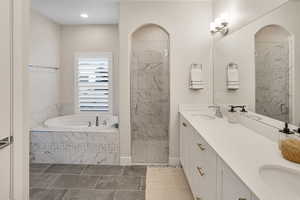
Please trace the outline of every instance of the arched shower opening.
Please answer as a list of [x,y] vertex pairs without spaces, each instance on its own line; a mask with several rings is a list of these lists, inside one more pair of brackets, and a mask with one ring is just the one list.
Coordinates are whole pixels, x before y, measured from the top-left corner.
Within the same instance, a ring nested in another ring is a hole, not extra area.
[[277,25],[269,25],[260,29],[255,35],[255,81],[256,85],[255,88],[256,94],[255,111],[260,114],[268,116],[277,119],[281,121],[292,122],[292,98],[291,100],[292,89],[291,64],[291,35],[284,27]]
[[169,133],[170,99],[170,88],[169,81],[170,77],[169,68],[169,35],[164,29],[157,25],[153,24],[149,24],[141,27],[132,34],[131,41],[131,53],[130,76],[131,120],[132,156],[132,163],[168,163],[169,153]]

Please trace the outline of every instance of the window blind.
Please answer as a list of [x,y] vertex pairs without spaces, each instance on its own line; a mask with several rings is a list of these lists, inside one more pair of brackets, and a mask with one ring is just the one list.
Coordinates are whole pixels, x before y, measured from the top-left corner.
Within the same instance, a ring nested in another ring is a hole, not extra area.
[[107,57],[100,57],[88,58],[80,57],[78,60],[77,80],[78,92],[77,91],[78,97],[78,103],[79,111],[84,111],[107,112],[111,112],[111,104],[110,100],[111,90],[111,79],[110,74],[111,62],[111,58]]

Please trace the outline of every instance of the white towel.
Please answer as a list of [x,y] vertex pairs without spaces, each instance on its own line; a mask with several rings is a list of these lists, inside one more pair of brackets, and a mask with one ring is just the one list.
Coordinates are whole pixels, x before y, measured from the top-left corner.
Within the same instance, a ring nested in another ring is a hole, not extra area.
[[239,79],[239,70],[238,65],[234,63],[230,63],[227,68],[227,88],[231,90],[232,89],[237,90],[235,89],[239,89],[240,82]]
[[202,65],[198,64],[192,64],[190,74],[190,88],[193,89],[203,89],[204,87],[203,74],[202,69]]

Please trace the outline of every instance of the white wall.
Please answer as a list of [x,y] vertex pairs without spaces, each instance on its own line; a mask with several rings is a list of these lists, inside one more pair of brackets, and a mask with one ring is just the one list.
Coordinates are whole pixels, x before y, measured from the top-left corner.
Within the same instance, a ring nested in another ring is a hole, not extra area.
[[[31,118],[31,127],[39,126],[45,120],[59,115],[59,71],[46,69],[30,68],[29,73],[29,78]],[[42,66],[58,67],[60,60],[60,26],[47,18],[32,10],[31,15],[31,47],[30,56],[29,60],[30,64]]]
[[32,64],[38,65],[55,66],[59,66],[60,58],[60,26],[54,22],[38,13],[32,9],[31,16],[31,49],[29,62]]
[[120,87],[119,110],[120,120],[121,158],[121,164],[130,163],[131,149],[130,109],[130,64],[131,34],[141,26],[147,24],[156,24],[164,28],[170,34],[170,123],[169,136],[170,144],[169,155],[170,161],[173,165],[178,161],[179,151],[179,141],[178,106],[182,103],[209,103],[209,93],[212,86],[208,84],[204,90],[198,91],[192,91],[188,88],[190,63],[203,63],[205,82],[209,82],[211,63],[210,64],[211,36],[209,30],[209,24],[211,21],[211,6],[209,2],[170,3],[160,2],[153,3],[147,2],[121,2],[120,9],[120,22],[119,26],[120,36],[120,71],[119,75]]
[[[215,43],[214,76],[214,102],[220,104],[248,104],[251,110],[255,110],[255,34],[262,28],[268,25],[273,24],[279,25],[286,29],[293,36],[294,44],[294,57],[292,65],[296,68],[290,73],[295,77],[291,78],[294,80],[294,99],[295,105],[293,105],[294,117],[296,124],[298,125],[300,121],[300,104],[296,102],[300,102],[300,79],[296,77],[300,76],[300,36],[299,19],[300,1],[290,1],[271,13],[263,17],[244,27],[238,31],[223,38]],[[235,92],[230,92],[226,90],[226,80],[225,67],[230,61],[239,64],[241,85],[239,90]]]
[[75,54],[82,52],[113,52],[113,86],[114,92],[113,96],[114,100],[114,113],[118,115],[118,98],[119,92],[118,71],[119,61],[118,63],[119,45],[118,25],[63,25],[61,31],[61,80],[60,85],[61,89],[60,91],[62,107],[62,114],[70,114],[74,113],[74,68]]
[[289,0],[213,0],[213,15],[214,19],[218,17],[223,13],[228,13],[230,17],[230,30],[231,32],[242,27],[258,17],[274,9],[284,3],[288,1]]

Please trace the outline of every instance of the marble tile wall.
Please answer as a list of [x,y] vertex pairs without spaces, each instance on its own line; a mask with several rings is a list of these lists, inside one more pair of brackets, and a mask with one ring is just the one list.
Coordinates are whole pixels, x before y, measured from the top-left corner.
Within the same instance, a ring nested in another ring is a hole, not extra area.
[[119,164],[119,134],[117,130],[114,132],[72,132],[64,131],[58,132],[44,131],[40,132],[34,131],[31,132],[31,163],[45,163],[68,164],[104,164],[115,165]]
[[132,161],[138,163],[162,163],[168,161],[168,139],[169,117],[169,59],[168,52],[169,46],[168,35],[163,30],[156,26],[152,25],[141,28],[133,36],[132,50],[131,67],[131,118],[132,140]]
[[289,121],[289,79],[289,45],[287,40],[283,42],[257,42],[256,45],[256,112],[260,114],[264,115],[283,121]]

